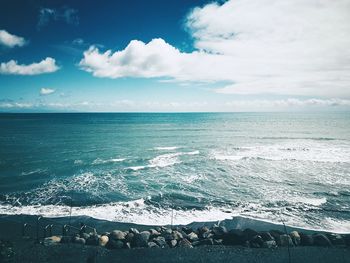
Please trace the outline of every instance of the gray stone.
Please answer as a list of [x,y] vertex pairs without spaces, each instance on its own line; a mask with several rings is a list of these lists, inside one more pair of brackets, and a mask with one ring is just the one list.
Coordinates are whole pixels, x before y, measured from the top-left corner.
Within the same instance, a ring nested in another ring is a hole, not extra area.
[[228,231],[227,231],[226,227],[222,226],[214,226],[211,231],[212,231],[215,237],[220,238],[224,236]]
[[112,249],[120,249],[124,247],[124,245],[123,241],[120,240],[110,239],[106,246],[107,248]]
[[213,241],[214,245],[223,245],[223,239],[214,239]]
[[249,228],[245,229],[242,233],[242,234],[244,241],[249,241],[254,237],[258,235],[258,232],[255,231]]
[[191,241],[192,242],[198,240],[198,235],[196,233],[192,232],[187,235],[187,239]]
[[174,239],[169,241],[169,246],[172,248],[176,247],[177,243],[178,243],[177,240]]
[[274,237],[268,232],[260,232],[259,234],[262,238],[264,241],[269,241],[274,240]]
[[160,236],[157,237],[152,240],[160,247],[163,248],[168,247],[168,245],[164,237]]
[[276,241],[279,246],[284,247],[289,247],[287,246],[291,247],[295,245],[294,244],[290,236],[286,234],[282,234],[284,235],[280,235],[280,243],[277,242],[279,241]]
[[124,240],[126,235],[123,231],[117,230],[115,230],[110,233],[110,238],[116,240]]
[[143,231],[143,232],[136,234],[135,235],[133,241],[134,246],[137,247],[148,247],[148,242],[150,237],[150,233],[147,231]]
[[256,248],[262,247],[264,242],[263,238],[259,235],[254,236],[250,241],[250,245],[253,247],[257,247]]
[[82,233],[81,232],[80,237],[85,239],[86,240],[91,236],[87,233]]
[[264,241],[262,245],[263,248],[273,248],[277,247],[276,241],[274,240],[267,240],[269,241]]
[[131,228],[130,227],[129,232],[134,234],[138,234],[140,232],[135,228]]
[[86,241],[86,245],[90,245],[95,246],[99,245],[99,236],[94,234],[92,235],[90,235],[88,239]]
[[344,246],[345,244],[345,242],[343,238],[340,234],[332,233],[328,233],[327,236],[331,243],[336,246]]
[[43,244],[46,246],[50,246],[59,244],[61,241],[61,236],[50,236],[52,237],[48,237],[44,239]]
[[159,246],[154,242],[148,242],[148,248],[159,248]]
[[299,246],[301,242],[301,238],[298,232],[296,231],[292,231],[290,234],[290,236],[295,246]]
[[86,241],[84,238],[77,237],[73,239],[73,242],[77,244],[85,245]]
[[131,243],[133,241],[134,235],[134,234],[129,232],[129,233],[126,234],[125,239],[126,241]]
[[156,237],[160,235],[160,231],[159,233],[158,231],[154,229],[151,229],[149,230],[151,237]]
[[326,235],[322,234],[315,234],[314,236],[313,234],[314,244],[317,246],[323,246],[325,247],[332,246],[332,244],[329,239],[328,239]]
[[300,245],[305,246],[311,246],[315,243],[314,242],[312,235],[301,233],[299,233],[301,241],[300,239]]
[[180,239],[178,246],[184,248],[193,248],[193,246],[192,246],[191,242],[186,239],[182,239],[181,241]]

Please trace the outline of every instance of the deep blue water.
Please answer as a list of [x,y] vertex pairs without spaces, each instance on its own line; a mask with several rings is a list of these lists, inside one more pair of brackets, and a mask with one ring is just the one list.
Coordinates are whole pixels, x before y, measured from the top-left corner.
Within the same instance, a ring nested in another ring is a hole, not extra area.
[[0,213],[22,213],[58,216],[68,215],[69,206],[73,205],[73,215],[87,215],[110,220],[154,224],[168,224],[173,210],[175,223],[188,223],[192,221],[218,220],[240,215],[276,222],[284,221],[294,226],[350,232],[350,113],[183,113],[179,114],[99,113],[81,114],[0,114]]

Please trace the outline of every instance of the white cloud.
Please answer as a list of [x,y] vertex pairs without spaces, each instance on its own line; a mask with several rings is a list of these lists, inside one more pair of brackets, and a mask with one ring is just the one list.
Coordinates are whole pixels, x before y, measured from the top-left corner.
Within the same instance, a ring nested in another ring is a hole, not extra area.
[[84,57],[80,63],[80,67],[98,77],[118,78],[123,77],[160,77],[182,82],[224,82],[229,83],[216,91],[220,93],[256,94],[263,93],[336,97],[350,97],[350,17],[350,0],[327,1],[313,0],[308,1],[300,0],[287,1],[267,0],[230,0],[221,5],[214,3],[192,10],[186,21],[186,26],[194,40],[196,51],[189,53],[182,52],[161,39],[155,39],[148,43],[132,40],[124,50],[100,52],[94,45],[84,52]]
[[51,73],[56,71],[60,69],[59,68],[56,64],[55,59],[51,58],[52,57],[47,57],[47,58],[37,63],[33,63],[28,65],[18,64],[18,62],[14,60],[11,60],[5,63],[5,62],[1,63],[0,66],[0,74],[24,75],[35,75],[47,73]]
[[55,91],[55,89],[47,88],[41,88],[40,93],[40,95],[49,95],[54,93]]
[[6,46],[11,48],[16,46],[20,47],[26,44],[26,42],[24,38],[11,34],[5,30],[0,30],[0,45]]

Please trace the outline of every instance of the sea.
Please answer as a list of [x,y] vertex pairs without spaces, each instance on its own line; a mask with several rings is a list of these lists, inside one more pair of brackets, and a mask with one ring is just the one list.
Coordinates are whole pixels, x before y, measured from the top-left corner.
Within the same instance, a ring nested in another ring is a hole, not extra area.
[[350,112],[295,113],[52,113],[0,114],[0,214],[33,214],[51,217],[74,216],[90,216],[98,219],[152,225],[182,224],[205,221],[219,221],[238,216],[309,229],[325,230],[343,233],[350,231]]

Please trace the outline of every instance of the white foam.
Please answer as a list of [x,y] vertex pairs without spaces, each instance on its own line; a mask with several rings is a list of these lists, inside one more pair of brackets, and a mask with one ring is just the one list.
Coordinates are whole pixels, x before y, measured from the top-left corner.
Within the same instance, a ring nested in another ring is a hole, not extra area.
[[155,150],[175,150],[180,148],[177,146],[169,146],[167,147],[154,147]]
[[122,162],[126,160],[125,158],[114,158],[103,160],[105,159],[96,158],[98,159],[95,159],[92,163],[93,165],[104,164],[109,163]]
[[83,164],[83,161],[81,160],[74,160],[74,164],[78,165]]
[[196,151],[186,152],[180,152],[163,154],[156,157],[148,161],[149,165],[139,166],[133,166],[126,168],[131,170],[136,171],[148,168],[162,168],[175,165],[175,164],[179,164],[182,162],[179,158],[180,156],[187,155],[196,155],[200,153],[197,149]]

